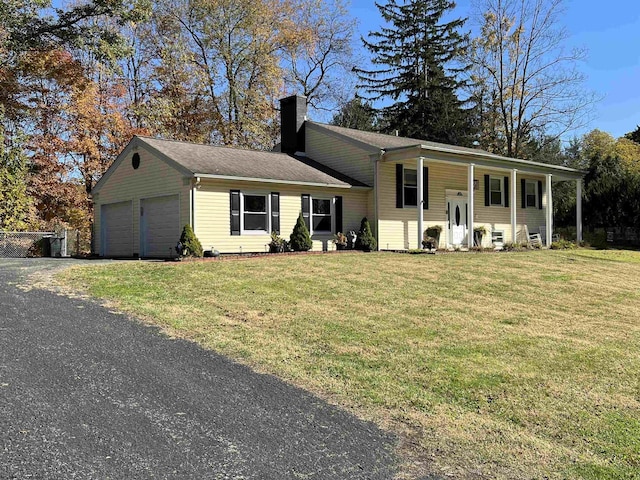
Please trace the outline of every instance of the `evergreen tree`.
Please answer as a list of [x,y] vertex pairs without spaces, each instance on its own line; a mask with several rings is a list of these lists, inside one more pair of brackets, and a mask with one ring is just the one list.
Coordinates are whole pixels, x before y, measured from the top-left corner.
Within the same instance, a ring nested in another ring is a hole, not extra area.
[[203,249],[201,244],[199,240],[196,236],[191,226],[186,224],[183,229],[181,236],[180,241],[183,247],[183,254],[187,256],[198,257],[203,257]]
[[302,212],[300,213],[291,235],[290,236],[290,245],[293,251],[307,251],[311,249],[313,245],[310,234],[303,217]]
[[28,160],[21,146],[13,145],[5,142],[4,129],[0,121],[0,230],[22,230],[28,226],[28,219],[31,202],[27,192],[27,186]]
[[636,143],[640,144],[640,125],[638,125],[636,129],[633,131],[626,134],[625,133],[625,138],[626,138]]
[[355,129],[363,131],[376,131],[378,120],[376,110],[372,107],[371,103],[356,95],[354,98],[345,103],[333,117],[330,123],[332,125]]
[[466,68],[452,66],[461,56],[468,37],[458,32],[466,20],[459,19],[446,23],[440,23],[444,14],[455,7],[455,2],[448,0],[390,0],[386,5],[376,4],[387,26],[369,34],[370,42],[363,39],[364,45],[373,55],[372,63],[377,67],[371,70],[356,69],[361,85],[373,100],[390,99],[396,102],[382,110],[387,131],[398,131],[399,135],[458,145],[470,145],[473,141],[473,130],[470,110],[465,108],[465,103],[456,96],[463,84],[458,77]]
[[366,217],[363,217],[357,239],[357,247],[365,251],[371,251],[376,249],[377,242],[375,238],[372,233],[369,221]]

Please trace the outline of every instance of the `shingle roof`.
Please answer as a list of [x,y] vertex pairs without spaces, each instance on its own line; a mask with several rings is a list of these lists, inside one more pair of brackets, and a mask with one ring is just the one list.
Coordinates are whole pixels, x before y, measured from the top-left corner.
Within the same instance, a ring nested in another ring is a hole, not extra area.
[[138,136],[140,141],[181,166],[195,175],[214,175],[224,177],[230,177],[325,185],[345,187],[352,186],[368,186],[360,182],[319,164],[310,159],[292,156],[284,153],[250,150],[208,145]]
[[476,153],[480,152],[489,155],[493,155],[488,152],[474,148],[460,147],[441,143],[406,137],[401,137],[380,133],[370,132],[324,124],[310,122],[323,128],[348,137],[369,145],[378,149],[388,149],[422,145],[435,148],[445,149],[454,149],[461,152],[472,152]]
[[477,158],[482,158],[488,161],[499,162],[531,168],[536,168],[577,178],[583,176],[585,172],[562,166],[505,157],[488,152],[478,148],[463,147],[417,139],[364,131],[313,122],[307,122],[314,128],[318,128],[359,143],[364,148],[374,152],[384,148],[387,152],[405,147],[417,147],[466,156],[472,155]]

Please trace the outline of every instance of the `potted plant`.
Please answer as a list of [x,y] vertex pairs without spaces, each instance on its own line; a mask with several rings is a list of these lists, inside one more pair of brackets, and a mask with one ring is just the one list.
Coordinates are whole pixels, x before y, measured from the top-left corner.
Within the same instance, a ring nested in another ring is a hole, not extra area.
[[343,250],[347,248],[347,239],[346,235],[341,232],[336,233],[333,240],[337,250]]
[[482,246],[482,242],[483,236],[487,234],[487,229],[483,226],[478,226],[474,227],[474,245],[478,246]]
[[439,240],[442,229],[442,225],[434,225],[427,228],[424,233],[423,238],[422,244],[423,248],[427,248],[432,249],[437,248],[439,244]]
[[269,244],[269,249],[270,253],[282,253],[286,251],[287,243],[282,237],[280,237],[276,231],[271,231],[271,241]]

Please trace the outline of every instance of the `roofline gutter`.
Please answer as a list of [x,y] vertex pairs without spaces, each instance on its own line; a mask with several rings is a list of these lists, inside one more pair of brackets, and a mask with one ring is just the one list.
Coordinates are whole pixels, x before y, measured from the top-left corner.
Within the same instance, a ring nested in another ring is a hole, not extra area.
[[369,189],[372,187],[362,186],[354,186],[347,184],[342,185],[323,183],[309,182],[285,180],[271,179],[248,177],[207,174],[197,173],[193,176],[205,179],[212,179],[225,180],[238,181],[257,182],[264,183],[285,184],[307,186],[330,188],[351,189]]

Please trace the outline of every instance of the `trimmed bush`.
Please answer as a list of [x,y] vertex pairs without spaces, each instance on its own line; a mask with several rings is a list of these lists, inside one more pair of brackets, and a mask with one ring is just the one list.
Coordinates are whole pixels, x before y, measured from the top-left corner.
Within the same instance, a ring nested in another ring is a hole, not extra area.
[[186,224],[184,227],[180,238],[180,242],[183,248],[183,256],[199,257],[203,257],[203,249],[201,244],[190,225]]
[[373,235],[371,229],[370,224],[367,218],[363,217],[361,224],[360,230],[357,239],[358,247],[364,251],[371,251],[376,249],[376,240]]
[[303,217],[302,212],[300,213],[293,231],[290,236],[290,246],[292,250],[297,251],[307,251],[311,249],[313,244],[307,227]]

